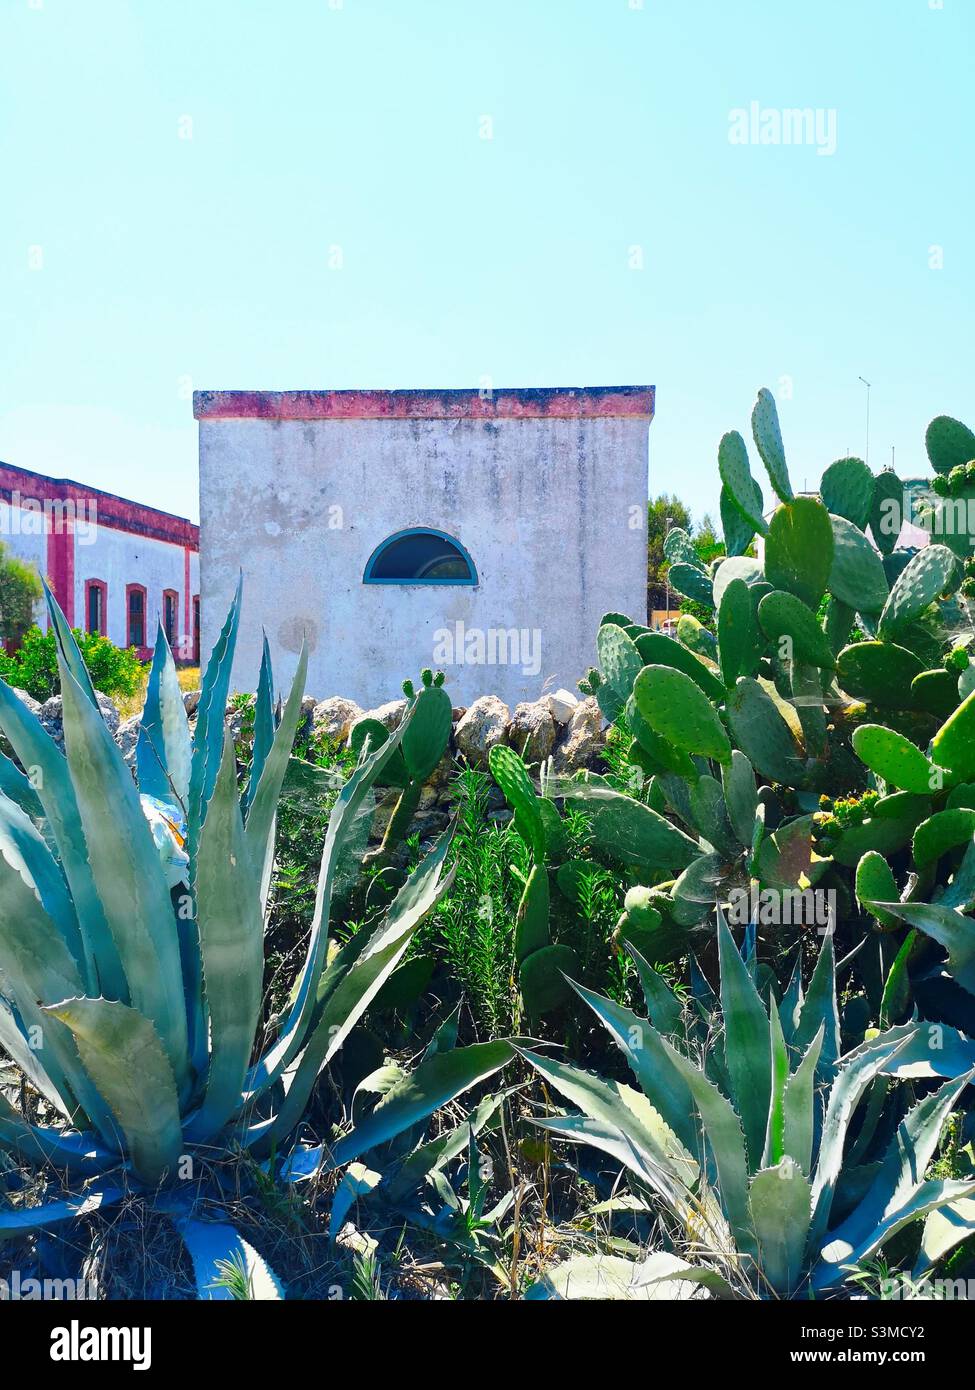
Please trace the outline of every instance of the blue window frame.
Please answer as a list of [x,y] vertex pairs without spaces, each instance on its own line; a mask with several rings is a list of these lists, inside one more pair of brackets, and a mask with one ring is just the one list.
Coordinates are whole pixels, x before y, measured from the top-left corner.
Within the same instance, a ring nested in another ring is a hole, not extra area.
[[363,583],[370,584],[453,585],[476,585],[478,581],[476,569],[468,552],[456,539],[441,531],[430,528],[410,528],[396,533],[385,540],[374,550],[365,568]]

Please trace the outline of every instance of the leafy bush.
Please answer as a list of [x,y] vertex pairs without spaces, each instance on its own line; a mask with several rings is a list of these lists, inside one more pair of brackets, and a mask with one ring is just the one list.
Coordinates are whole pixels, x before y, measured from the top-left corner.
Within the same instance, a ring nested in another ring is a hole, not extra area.
[[[0,676],[10,686],[24,690],[36,700],[43,702],[61,691],[57,639],[53,629],[44,634],[36,625],[26,631],[20,648],[14,654],[0,653]],[[125,649],[116,647],[107,637],[74,629],[72,634],[95,689],[109,696],[131,697],[139,690],[145,669],[134,648]]]
[[34,565],[11,554],[5,543],[0,542],[0,639],[19,641],[34,622],[34,608],[43,595],[42,583]]

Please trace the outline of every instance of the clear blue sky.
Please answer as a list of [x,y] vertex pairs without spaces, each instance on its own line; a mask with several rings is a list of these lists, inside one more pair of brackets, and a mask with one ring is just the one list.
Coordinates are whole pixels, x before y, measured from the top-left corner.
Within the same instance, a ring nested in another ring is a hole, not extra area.
[[[871,464],[887,462],[894,443],[901,471],[924,470],[923,427],[942,410],[975,421],[972,356],[975,231],[972,180],[975,2],[966,0],[754,0],[564,0],[0,0],[0,459],[75,478],[196,517],[196,435],[188,388],[461,387],[656,383],[658,416],[651,430],[651,491],[677,490],[697,512],[716,508],[716,445],[724,429],[746,429],[756,387],[776,391],[795,483],[814,479],[833,458],[864,449],[864,374],[872,383]],[[836,154],[821,157],[814,146],[730,144],[729,112],[755,101],[762,107],[836,110]],[[930,246],[943,247],[943,269],[930,269]],[[633,247],[642,247],[643,271],[630,269]],[[483,116],[493,119],[493,140],[481,139]]]

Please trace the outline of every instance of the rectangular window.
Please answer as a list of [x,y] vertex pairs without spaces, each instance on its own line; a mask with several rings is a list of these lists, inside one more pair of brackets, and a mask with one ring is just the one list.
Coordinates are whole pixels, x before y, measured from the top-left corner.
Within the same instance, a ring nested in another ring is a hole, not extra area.
[[145,647],[145,592],[140,588],[130,588],[129,593],[128,620],[128,646]]
[[193,603],[193,621],[194,659],[197,663],[200,661],[200,596],[194,596]]
[[175,651],[177,635],[178,609],[178,595],[173,591],[164,591],[163,598],[163,622],[166,636],[171,648]]
[[88,600],[87,629],[89,633],[104,635],[104,589],[99,583],[91,582],[88,588]]

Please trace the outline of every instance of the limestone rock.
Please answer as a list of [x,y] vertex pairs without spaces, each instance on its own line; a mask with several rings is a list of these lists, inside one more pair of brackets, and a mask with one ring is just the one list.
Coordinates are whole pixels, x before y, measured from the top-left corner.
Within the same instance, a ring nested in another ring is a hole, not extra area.
[[521,703],[516,706],[508,729],[507,740],[510,746],[516,750],[527,764],[536,764],[547,758],[552,751],[556,736],[556,727],[554,719],[545,698],[529,703]]
[[547,703],[550,713],[557,724],[562,725],[568,724],[575,710],[580,703],[578,696],[561,687],[558,691],[548,693],[542,700]]
[[355,702],[340,696],[334,696],[315,704],[312,714],[312,728],[314,737],[335,742],[345,742],[353,724],[363,717],[363,711]]
[[32,697],[24,690],[20,688],[14,687],[13,690],[14,695],[26,706],[28,710],[36,716],[39,714],[42,707],[40,703]]
[[578,703],[552,754],[554,773],[567,774],[591,766],[605,745],[605,734],[602,728],[602,716],[595,698],[591,697]]
[[96,691],[96,698],[103,717],[109,729],[110,733],[114,736],[119,728],[120,722],[119,712],[111,699],[100,691]]
[[141,716],[137,714],[119,723],[114,736],[128,766],[134,770],[136,760],[136,751],[141,721]]
[[483,696],[476,700],[468,709],[457,725],[454,734],[457,749],[473,766],[486,767],[490,751],[493,747],[504,743],[510,721],[510,713],[506,704],[496,696]]
[[407,703],[405,699],[389,702],[379,707],[360,713],[359,717],[352,721],[353,726],[365,718],[377,720],[382,726],[392,733],[401,723],[407,707]]

